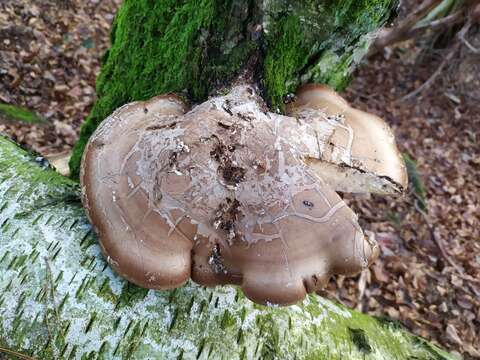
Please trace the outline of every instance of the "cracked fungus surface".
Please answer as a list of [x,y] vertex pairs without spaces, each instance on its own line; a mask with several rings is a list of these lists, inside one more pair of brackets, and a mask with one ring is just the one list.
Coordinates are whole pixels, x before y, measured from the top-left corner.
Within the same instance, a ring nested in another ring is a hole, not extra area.
[[171,288],[181,285],[190,278],[201,284],[208,285],[231,283],[240,285],[248,298],[261,303],[289,304],[305,298],[306,293],[320,289],[333,273],[352,274],[364,268],[374,256],[376,244],[364,236],[355,215],[332,189],[303,162],[305,156],[319,156],[335,127],[331,121],[305,121],[268,112],[252,87],[240,86],[234,88],[228,95],[214,98],[188,111],[178,98],[167,95],[123,106],[103,122],[91,138],[84,156],[82,170],[83,202],[101,240],[102,249],[113,268],[132,282],[148,288]]

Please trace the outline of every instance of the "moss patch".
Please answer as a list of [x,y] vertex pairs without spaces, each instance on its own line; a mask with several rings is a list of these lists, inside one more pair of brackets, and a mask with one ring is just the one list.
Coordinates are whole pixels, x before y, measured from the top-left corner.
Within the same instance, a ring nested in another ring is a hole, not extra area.
[[273,1],[265,16],[268,20],[268,27],[265,39],[266,47],[266,54],[263,73],[266,96],[272,106],[283,111],[283,99],[286,94],[294,91],[299,84],[307,82],[325,83],[340,91],[348,84],[354,65],[362,58],[361,49],[365,53],[370,41],[365,35],[381,26],[388,18],[397,1],[391,0],[344,0],[326,1],[303,0],[290,3],[286,6],[280,1]]
[[409,181],[412,186],[415,197],[421,210],[428,212],[428,206],[426,196],[426,192],[424,184],[422,180],[421,176],[418,171],[416,162],[412,159],[408,153],[402,153],[406,165],[408,176]]
[[382,316],[373,316],[381,326],[388,328],[390,327],[394,329],[399,329],[402,327],[401,323],[397,320],[392,319],[384,315],[380,315]]
[[387,19],[396,0],[302,0],[291,2],[280,0],[258,1],[224,0],[167,0],[163,1],[143,0],[125,0],[116,17],[111,32],[111,47],[104,56],[102,70],[97,82],[98,99],[81,129],[80,138],[73,151],[70,163],[72,177],[78,178],[81,155],[88,139],[100,122],[121,105],[136,100],[144,100],[161,93],[172,92],[182,93],[195,102],[203,101],[210,94],[232,80],[251,58],[257,59],[256,76],[263,87],[264,95],[273,110],[283,111],[283,98],[303,82],[323,82],[342,89],[348,82],[352,67],[359,58],[358,49],[364,48],[368,41],[363,35],[377,28]]
[[168,0],[162,1],[140,0],[126,0],[116,15],[111,34],[111,47],[104,57],[101,74],[97,80],[97,91],[98,99],[81,129],[80,138],[74,149],[70,163],[73,177],[78,177],[79,166],[82,153],[88,139],[100,122],[116,108],[126,103],[136,100],[144,100],[161,93],[174,92],[182,92],[194,101],[200,101],[206,98],[209,91],[232,78],[247,60],[250,55],[257,46],[249,35],[249,22],[255,18],[255,1],[246,2],[238,0],[221,1],[211,0]]
[[350,337],[353,343],[357,348],[359,351],[366,354],[371,353],[372,349],[369,343],[364,331],[362,329],[358,329],[348,328],[350,335]]
[[25,108],[13,105],[5,104],[0,104],[0,120],[13,121],[18,121],[30,124],[33,123],[42,123],[46,120],[35,113]]

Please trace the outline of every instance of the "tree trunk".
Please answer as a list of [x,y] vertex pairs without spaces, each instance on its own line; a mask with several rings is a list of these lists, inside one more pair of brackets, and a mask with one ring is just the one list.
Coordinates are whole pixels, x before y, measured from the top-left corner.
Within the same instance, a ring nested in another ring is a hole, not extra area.
[[163,93],[174,92],[183,94],[194,102],[204,101],[211,94],[230,83],[245,67],[260,87],[271,109],[282,112],[286,95],[295,91],[299,84],[307,82],[325,83],[339,90],[347,85],[354,66],[362,59],[374,37],[372,33],[388,20],[397,0],[300,0],[296,1],[274,0],[166,0],[162,1],[142,0],[125,0],[114,21],[111,36],[111,49],[104,55],[102,70],[97,82],[97,93],[98,99],[83,126],[70,163],[72,177],[78,178],[79,165],[83,149],[89,137],[101,121],[123,104],[136,100],[144,100]]
[[301,304],[289,307],[266,307],[253,304],[234,286],[203,288],[192,283],[172,291],[145,290],[132,285],[114,274],[101,255],[99,246],[79,202],[77,184],[53,171],[42,158],[30,155],[5,138],[0,137],[0,353],[6,349],[42,359],[150,358],[173,359],[450,359],[449,355],[423,340],[406,332],[399,324],[361,314],[318,296],[310,296]]

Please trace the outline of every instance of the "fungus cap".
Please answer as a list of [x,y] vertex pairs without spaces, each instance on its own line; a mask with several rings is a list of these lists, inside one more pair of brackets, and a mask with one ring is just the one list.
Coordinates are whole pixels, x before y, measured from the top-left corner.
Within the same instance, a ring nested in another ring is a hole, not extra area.
[[[396,146],[393,132],[386,122],[377,116],[351,107],[348,102],[327,86],[315,84],[309,84],[301,87],[296,94],[296,100],[288,105],[287,114],[302,119],[310,121],[316,132],[324,135],[323,142],[327,146],[319,153],[308,156],[309,166],[337,191],[348,192],[371,192],[383,194],[400,194],[406,189],[408,179],[405,165],[401,155]],[[323,130],[329,124],[327,133]]]
[[248,298],[258,303],[291,304],[303,299],[306,294],[321,289],[333,274],[354,274],[365,268],[379,254],[375,240],[364,236],[356,217],[334,190],[304,163],[305,143],[292,141],[292,133],[283,131],[286,125],[298,133],[305,131],[304,127],[295,127],[296,119],[268,112],[261,99],[250,86],[234,87],[228,95],[214,98],[189,110],[179,99],[171,95],[157,97],[145,102],[137,102],[123,106],[103,122],[90,139],[82,159],[81,178],[84,207],[99,237],[102,249],[110,265],[121,275],[140,286],[155,289],[167,289],[180,286],[190,278],[201,285],[239,284]]

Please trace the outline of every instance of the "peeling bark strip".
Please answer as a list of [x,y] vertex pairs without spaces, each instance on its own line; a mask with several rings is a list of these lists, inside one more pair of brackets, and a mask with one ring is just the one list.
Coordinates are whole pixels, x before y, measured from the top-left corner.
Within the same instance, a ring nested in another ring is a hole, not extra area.
[[317,296],[309,296],[301,305],[284,308],[258,306],[251,303],[234,287],[204,288],[189,283],[182,288],[170,291],[148,291],[132,285],[115,275],[100,254],[100,249],[79,203],[77,186],[35,160],[9,140],[0,136],[0,353],[5,349],[40,359],[128,359],[296,359],[413,359],[453,359],[449,355],[423,340],[408,333],[396,324],[363,315]]

